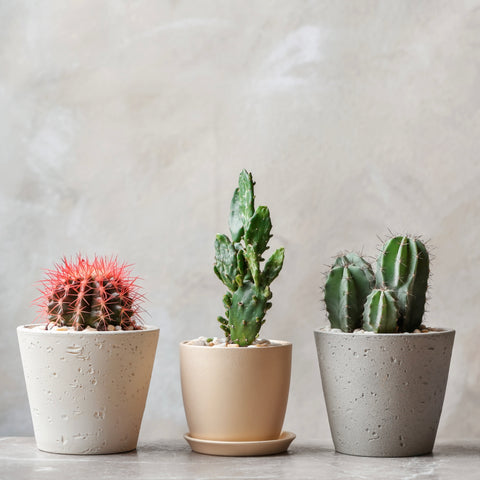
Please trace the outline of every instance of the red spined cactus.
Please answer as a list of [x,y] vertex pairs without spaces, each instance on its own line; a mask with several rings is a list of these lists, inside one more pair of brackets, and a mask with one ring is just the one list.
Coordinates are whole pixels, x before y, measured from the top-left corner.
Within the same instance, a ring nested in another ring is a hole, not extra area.
[[131,266],[124,263],[119,263],[116,257],[95,257],[92,261],[78,254],[76,258],[69,260],[65,257],[53,269],[45,271],[46,278],[41,281],[40,296],[34,303],[40,307],[40,315],[43,320],[58,326],[70,326],[77,330],[82,330],[89,326],[98,330],[107,330],[110,325],[114,327],[119,326],[124,330],[140,329],[141,320],[140,315],[142,310],[140,304],[144,297],[140,292],[140,288],[137,284],[138,277],[131,277]]

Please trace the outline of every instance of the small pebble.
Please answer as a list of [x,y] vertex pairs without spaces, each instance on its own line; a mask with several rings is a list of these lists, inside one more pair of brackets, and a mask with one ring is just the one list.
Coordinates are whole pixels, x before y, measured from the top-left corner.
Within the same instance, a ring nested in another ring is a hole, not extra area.
[[[217,348],[233,347],[234,348],[239,347],[239,345],[234,343],[228,344],[226,342],[226,337],[221,338],[215,337],[209,337],[200,336],[200,337],[184,342],[189,345],[206,346]],[[247,347],[257,348],[258,347],[267,347],[273,344],[269,339],[262,339],[258,338],[260,339],[255,340],[252,344]]]

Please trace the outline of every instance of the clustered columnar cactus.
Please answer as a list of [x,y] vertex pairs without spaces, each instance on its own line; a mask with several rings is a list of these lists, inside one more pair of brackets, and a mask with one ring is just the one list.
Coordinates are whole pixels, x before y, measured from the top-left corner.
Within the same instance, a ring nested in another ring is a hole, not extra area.
[[266,312],[271,306],[270,300],[272,296],[270,285],[278,275],[283,265],[284,257],[284,248],[277,249],[266,262],[262,271],[261,264],[264,260],[262,256],[267,249],[272,227],[269,210],[266,206],[259,206],[255,211],[254,204],[254,183],[251,174],[243,170],[240,175],[239,182],[232,199],[229,221],[231,240],[226,235],[220,234],[215,237],[215,263],[214,270],[219,279],[230,289],[224,296],[225,318],[220,316],[218,320],[229,342],[244,346],[248,346],[258,337]]
[[375,277],[370,265],[361,257],[353,253],[338,257],[328,275],[325,287],[325,300],[329,318],[332,328],[338,328],[348,333],[358,328],[379,333],[412,332],[421,325],[424,312],[429,273],[429,257],[426,247],[419,239],[406,236],[398,236],[386,241],[377,262],[377,269]]
[[130,276],[131,270],[130,266],[125,264],[119,264],[115,258],[96,257],[91,261],[79,255],[75,260],[64,259],[55,269],[46,271],[46,279],[42,281],[41,295],[36,302],[40,309],[40,313],[47,321],[59,326],[69,326],[77,330],[82,330],[89,326],[100,331],[107,330],[109,326],[119,326],[124,330],[139,329],[140,302],[143,298],[136,283],[137,278]]

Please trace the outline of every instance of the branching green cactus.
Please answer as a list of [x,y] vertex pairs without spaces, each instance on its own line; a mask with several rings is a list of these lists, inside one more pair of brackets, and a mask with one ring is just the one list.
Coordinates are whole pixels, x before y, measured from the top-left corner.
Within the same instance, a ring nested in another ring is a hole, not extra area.
[[399,326],[402,331],[411,332],[420,326],[424,314],[429,272],[429,257],[426,247],[419,239],[406,236],[398,236],[386,241],[377,262],[376,282],[378,287],[384,287],[394,290],[398,298],[399,316]]
[[363,329],[366,331],[372,331],[376,333],[394,333],[398,331],[398,321],[399,315],[396,296],[394,292],[390,290],[380,289],[373,289],[366,299],[363,317]]
[[366,299],[374,284],[374,275],[370,264],[357,254],[350,253],[346,255],[337,257],[335,262],[330,271],[325,286],[325,300],[329,318],[332,328],[338,328],[346,332],[351,332],[355,329],[361,327],[362,321],[362,316]]
[[424,312],[429,273],[429,256],[426,247],[419,239],[406,236],[396,236],[385,243],[377,262],[377,269],[375,277],[369,263],[357,254],[351,253],[337,258],[328,275],[325,287],[325,299],[328,315],[332,328],[338,328],[345,332],[351,332],[357,328],[380,333],[412,332],[421,325]]
[[226,293],[223,299],[225,310],[225,317],[217,317],[222,329],[225,333],[229,342],[244,346],[250,345],[258,336],[261,327],[265,321],[264,317],[271,304],[270,300],[272,296],[270,285],[278,275],[283,265],[285,249],[281,248],[274,252],[266,262],[262,271],[263,255],[268,248],[272,227],[269,210],[266,206],[259,206],[255,211],[254,204],[254,184],[251,173],[243,170],[239,178],[239,185],[235,190],[231,203],[229,224],[232,241],[225,235],[217,235],[215,242],[215,259],[214,272],[230,291]]

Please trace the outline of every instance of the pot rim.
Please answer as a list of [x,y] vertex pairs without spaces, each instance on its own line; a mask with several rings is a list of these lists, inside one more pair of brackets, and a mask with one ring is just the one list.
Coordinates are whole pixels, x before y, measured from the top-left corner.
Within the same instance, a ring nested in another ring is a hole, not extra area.
[[191,348],[189,347],[200,348],[206,348],[217,351],[245,351],[249,350],[258,351],[269,350],[272,348],[281,348],[289,346],[292,346],[292,343],[288,341],[278,340],[269,339],[270,342],[274,342],[267,347],[259,347],[255,348],[243,347],[223,348],[219,347],[215,348],[211,346],[207,345],[190,345],[186,343],[192,340],[185,340],[179,343],[180,347],[184,347]]
[[133,334],[137,333],[146,332],[158,331],[161,329],[157,326],[153,325],[142,325],[143,328],[139,330],[117,330],[111,331],[85,330],[81,331],[71,330],[50,330],[40,329],[34,328],[40,326],[45,325],[45,323],[34,323],[32,324],[28,324],[17,326],[17,332],[22,332],[30,334],[51,335],[78,335],[82,334],[87,335],[107,335],[118,334],[122,335],[127,334]]
[[388,333],[367,333],[335,331],[326,331],[322,329],[326,327],[320,327],[315,329],[314,328],[314,333],[325,335],[351,336],[356,337],[366,338],[387,337],[391,338],[395,337],[402,338],[407,338],[423,336],[429,335],[427,336],[443,335],[449,333],[455,333],[455,329],[451,328],[437,327],[429,327],[433,329],[432,331],[416,333],[412,332]]

